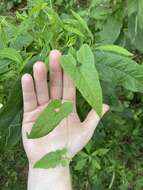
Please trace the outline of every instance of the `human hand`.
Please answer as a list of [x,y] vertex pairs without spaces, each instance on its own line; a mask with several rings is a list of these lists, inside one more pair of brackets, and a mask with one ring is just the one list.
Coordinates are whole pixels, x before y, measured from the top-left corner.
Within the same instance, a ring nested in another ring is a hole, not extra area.
[[[66,147],[68,151],[70,157],[72,157],[78,153],[87,143],[91,138],[97,125],[100,120],[99,116],[97,114],[94,110],[91,110],[88,115],[84,122],[81,122],[76,111],[76,90],[72,80],[70,78],[66,73],[62,71],[59,60],[61,55],[59,51],[53,50],[50,54],[50,61],[49,65],[50,73],[50,78],[49,87],[48,89],[47,76],[47,70],[45,65],[41,62],[37,62],[33,67],[34,80],[30,74],[25,74],[22,78],[22,86],[24,106],[24,110],[22,131],[23,143],[29,162],[29,171],[28,186],[28,190],[48,190],[46,189],[56,190],[58,186],[58,190],[70,190],[72,189],[69,166],[65,167],[59,167],[51,169],[46,170],[40,169],[34,169],[33,166],[39,159],[49,152],[64,148]],[[54,130],[47,135],[41,138],[35,139],[28,139],[26,133],[31,131],[33,125],[36,120],[40,114],[52,99],[61,99],[64,101],[70,101],[74,104],[73,112],[57,126]],[[103,109],[102,116],[109,110],[109,106],[103,103]]]
[[[28,157],[30,164],[32,165],[42,157],[49,152],[66,147],[70,156],[72,157],[78,153],[87,143],[91,138],[98,123],[100,119],[96,112],[93,110],[90,112],[84,122],[81,122],[76,111],[76,90],[72,80],[70,78],[66,73],[62,71],[59,60],[61,55],[59,51],[53,50],[50,54],[50,61],[49,65],[50,73],[50,90],[48,90],[47,75],[47,70],[45,64],[41,62],[37,62],[33,67],[34,81],[31,75],[25,74],[22,78],[22,83],[24,106],[23,124],[22,131],[23,141],[24,147]],[[65,119],[50,133],[46,136],[36,139],[27,139],[26,133],[30,131],[34,123],[40,114],[52,99],[61,99],[64,101],[70,101],[74,104],[73,112]],[[109,107],[105,104],[103,104],[103,115],[108,111]]]

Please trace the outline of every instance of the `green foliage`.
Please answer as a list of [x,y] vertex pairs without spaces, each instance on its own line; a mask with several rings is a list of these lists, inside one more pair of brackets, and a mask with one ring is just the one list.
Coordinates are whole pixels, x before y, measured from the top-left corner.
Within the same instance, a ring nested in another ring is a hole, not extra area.
[[122,86],[127,89],[136,92],[143,92],[143,66],[138,64],[130,58],[119,55],[113,53],[101,51],[95,51],[95,62],[97,69],[99,73],[100,79],[106,81],[114,83],[114,85],[118,85]]
[[[0,184],[3,190],[11,190],[24,189],[22,178],[19,174],[23,173],[25,161],[24,154],[20,145],[10,150],[13,146],[19,142],[22,117],[22,100],[20,79],[22,74],[26,72],[32,73],[32,64],[38,60],[42,60],[48,63],[47,55],[51,49],[56,48],[62,51],[63,54],[71,54],[76,61],[77,59],[77,50],[85,43],[89,45],[94,55],[94,62],[99,76],[103,97],[103,102],[110,104],[110,111],[102,120],[98,126],[94,136],[88,144],[74,159],[72,163],[72,171],[73,175],[74,189],[89,190],[103,190],[107,189],[116,190],[126,190],[130,189],[139,190],[143,190],[142,172],[143,174],[142,157],[143,143],[142,145],[143,131],[142,125],[143,121],[143,110],[142,106],[143,102],[142,94],[143,90],[143,69],[142,65],[143,59],[143,44],[142,46],[143,37],[142,0],[132,1],[134,0],[93,0],[89,1],[61,0],[29,0],[27,4],[22,3],[19,7],[17,3],[15,8],[15,1],[0,1],[0,14],[5,16],[0,16],[0,50],[7,48],[13,48],[21,57],[23,61],[21,63],[7,57],[0,58],[0,101],[4,106],[0,112],[0,147],[1,151],[0,164],[1,177]],[[91,107],[77,89],[77,111],[82,121],[86,116]]]
[[67,156],[67,150],[65,149],[61,149],[63,150],[59,150],[51,152],[42,157],[39,161],[35,163],[34,168],[41,168],[45,169],[54,168],[60,164],[60,165],[64,166],[68,164],[70,160]]
[[14,49],[10,48],[3,48],[5,49],[1,49],[0,52],[0,58],[4,58],[2,59],[7,58],[14,61],[19,64],[21,64],[23,60],[22,59],[21,55]]
[[64,70],[69,74],[75,83],[75,84],[77,88],[90,105],[92,107],[93,107],[98,114],[100,116],[101,116],[102,110],[102,93],[99,80],[97,71],[96,70],[94,60],[94,56],[89,46],[85,44],[80,48],[76,55],[76,60],[71,54],[65,55],[63,55],[61,59],[61,65],[62,65]]
[[30,133],[29,135],[28,133],[28,138],[32,138],[33,139],[42,137],[46,135],[52,131],[58,124],[72,112],[72,103],[68,102],[66,102],[62,103],[61,100],[52,100],[48,105],[40,115],[36,122],[34,124]]
[[[102,28],[101,32],[99,32],[99,43],[104,44],[111,44],[115,43],[115,42],[117,39],[121,31],[122,25],[122,20],[119,20],[120,17],[118,16],[117,18],[117,15],[113,15],[109,16],[109,17],[103,26],[103,30]],[[111,33],[112,33],[112,35],[108,35]]]
[[121,54],[127,56],[132,56],[134,55],[127,50],[123,48],[116,45],[102,45],[100,46],[99,46],[94,49],[99,50],[108,51],[106,52],[110,51],[109,52],[111,51],[112,52]]

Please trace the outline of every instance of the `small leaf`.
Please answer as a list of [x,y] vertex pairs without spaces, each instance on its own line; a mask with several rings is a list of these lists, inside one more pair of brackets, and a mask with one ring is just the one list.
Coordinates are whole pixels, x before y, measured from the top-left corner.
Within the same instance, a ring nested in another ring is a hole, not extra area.
[[39,11],[45,8],[46,4],[47,3],[40,2],[36,4],[37,5],[33,7],[29,12],[29,16],[36,15],[38,12],[39,14]]
[[83,158],[77,162],[74,168],[74,170],[79,171],[83,169],[86,165],[87,163],[87,159],[83,159]]
[[91,165],[92,165],[92,169],[96,169],[100,170],[101,168],[100,163],[95,159],[93,159]]
[[76,86],[82,95],[90,105],[90,106],[94,108],[94,109],[100,117],[101,116],[102,108],[102,92],[98,76],[94,63],[94,56],[88,45],[84,44],[77,53],[77,62],[71,54],[61,56],[61,64],[65,72],[66,72],[70,75]]
[[0,49],[0,58],[7,58],[16,62],[17,63],[21,64],[23,60],[21,56],[15,49],[11,48],[3,48],[5,49]]
[[85,37],[83,33],[81,31],[74,27],[69,25],[64,25],[64,27],[63,27],[65,31],[76,34],[79,36],[83,37],[84,38]]
[[101,45],[103,46],[99,46],[94,49],[96,50],[100,50],[109,51],[121,54],[127,56],[133,56],[133,54],[129,52],[129,51],[122,47],[115,45]]
[[28,138],[39,138],[44,136],[51,132],[61,121],[63,119],[69,115],[72,111],[72,103],[70,102],[66,102],[62,103],[61,100],[54,100],[50,102],[47,107],[40,115],[36,122],[35,122],[29,135],[28,134]]
[[63,166],[65,166],[69,164],[70,160],[67,156],[67,149],[66,148],[59,150],[50,152],[44,156],[38,161],[35,163],[34,168],[41,168],[45,169],[54,168],[60,164]]
[[99,155],[97,156],[102,156],[106,154],[108,154],[106,153],[110,150],[109,149],[101,148],[92,153],[92,156]]

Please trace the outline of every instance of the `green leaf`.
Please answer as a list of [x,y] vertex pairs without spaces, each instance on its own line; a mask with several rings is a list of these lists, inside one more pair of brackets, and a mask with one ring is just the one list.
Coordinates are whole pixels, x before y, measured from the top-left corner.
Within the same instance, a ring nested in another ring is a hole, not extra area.
[[100,170],[101,168],[100,164],[96,159],[92,159],[91,165],[92,167],[92,169],[96,169]]
[[129,51],[122,47],[115,45],[101,45],[103,46],[99,46],[95,48],[95,50],[99,50],[110,51],[112,52],[121,54],[127,56],[133,56],[133,54],[129,52]]
[[4,73],[9,71],[10,70],[10,66],[12,63],[12,61],[7,59],[1,59],[0,62],[0,75]]
[[0,26],[0,48],[4,48],[7,47],[8,41],[7,35],[5,31],[1,25]]
[[33,37],[27,32],[24,33],[19,35],[15,38],[12,40],[11,39],[10,46],[10,47],[15,49],[18,50],[22,50],[24,46],[24,48],[25,48],[29,46],[32,42],[33,41]]
[[65,72],[66,72],[70,75],[76,86],[81,93],[82,95],[90,105],[90,106],[94,108],[94,109],[100,117],[101,116],[102,108],[102,92],[98,76],[94,63],[94,56],[91,50],[87,44],[83,45],[77,53],[77,62],[71,54],[61,56],[61,64]]
[[45,8],[46,7],[46,3],[42,2],[40,2],[36,4],[29,12],[29,16],[35,15],[39,13],[39,11]]
[[[117,17],[117,15],[110,15],[107,20],[103,25],[103,28],[99,34],[100,41],[98,41],[102,44],[112,44],[116,41],[119,36],[122,26],[122,20]],[[113,35],[110,35],[111,34]]]
[[36,163],[34,166],[34,168],[40,168],[45,169],[54,168],[60,164],[63,166],[68,165],[70,161],[70,160],[67,156],[67,149],[65,148],[60,150],[59,150],[51,152],[50,152],[44,156],[38,161]]
[[143,34],[142,36],[143,32],[143,29],[142,29],[139,27],[137,18],[136,13],[135,13],[131,15],[128,20],[128,33],[130,40],[131,44],[132,43],[134,47],[134,49],[138,49],[139,51],[143,53],[143,47],[142,43],[143,39]]
[[6,105],[1,109],[0,110],[0,131],[2,131],[2,132],[6,130],[10,127],[10,125],[14,118],[21,109],[22,107],[22,100],[21,83],[19,79],[15,84],[12,89],[8,100]]
[[72,103],[70,102],[66,102],[62,103],[61,100],[54,100],[50,102],[47,107],[40,115],[37,120],[34,124],[30,133],[28,136],[28,138],[39,138],[44,136],[51,132],[62,120],[63,119],[69,115],[72,111]]
[[101,148],[92,153],[92,156],[97,156],[95,155],[101,156],[106,155],[104,154],[108,154],[106,153],[110,150],[109,149]]
[[[7,102],[6,105],[3,106],[1,110],[0,108],[0,129],[1,133],[3,133],[11,127],[11,122],[14,125],[18,124],[17,123],[13,123],[13,121],[16,115],[23,109],[22,106],[23,102],[22,98],[21,81],[21,77],[19,77],[19,78],[15,83],[10,92],[10,94]],[[41,60],[43,60],[42,55],[33,57],[25,67],[22,72],[25,73],[30,73],[32,70],[33,65],[36,61]],[[22,123],[22,117],[20,123],[19,127]],[[19,136],[16,137],[14,137],[19,139]]]
[[95,64],[97,68],[99,75],[100,79],[104,81],[110,82],[116,85],[121,86],[122,86],[127,89],[136,92],[143,92],[143,66],[138,64],[130,58],[121,55],[103,51],[95,51]]
[[79,160],[74,167],[74,170],[79,171],[83,169],[86,165],[87,163],[87,159],[86,159],[83,158]]
[[7,58],[16,62],[17,63],[21,64],[23,60],[21,56],[15,49],[11,48],[3,48],[5,49],[0,49],[0,58]]
[[81,31],[74,27],[69,25],[64,25],[64,27],[63,27],[65,31],[76,34],[79,36],[83,37],[84,38],[85,37],[83,33]]
[[19,69],[20,71],[21,72],[31,59],[34,53],[30,53],[25,60],[24,60]]
[[10,123],[10,127],[5,131],[6,140],[5,147],[6,149],[10,149],[18,143],[21,138],[21,125],[22,113],[22,109],[14,118],[11,124]]
[[60,25],[61,26],[62,25],[62,21],[61,21],[60,17],[54,9],[50,8],[47,6],[44,8],[44,12],[47,14],[50,21],[53,25],[53,27],[56,23],[58,27]]
[[[91,38],[93,38],[93,36],[91,32],[88,27],[87,23],[86,22],[79,14],[72,10],[71,11],[73,15],[77,20],[78,21],[80,26],[81,26],[82,29],[87,31]],[[82,31],[82,30],[81,29],[81,31]]]
[[138,6],[137,2],[132,0],[128,0],[127,2],[127,6],[128,16],[130,16],[134,13],[137,12]]
[[107,9],[107,7],[101,6],[97,6],[99,7],[95,7],[95,8],[91,10],[90,17],[95,19],[98,20],[102,20],[106,19],[108,15],[112,13],[112,9],[111,8]]

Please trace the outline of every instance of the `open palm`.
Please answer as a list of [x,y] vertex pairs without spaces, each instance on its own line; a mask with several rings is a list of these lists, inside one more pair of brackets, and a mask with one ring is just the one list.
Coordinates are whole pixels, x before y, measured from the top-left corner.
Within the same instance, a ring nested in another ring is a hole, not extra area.
[[[70,156],[72,157],[80,151],[87,143],[91,138],[98,123],[100,119],[95,111],[91,110],[88,115],[84,122],[81,122],[76,111],[76,90],[73,82],[67,74],[63,72],[61,68],[59,59],[61,54],[58,50],[52,50],[50,54],[50,61],[49,65],[50,73],[50,77],[49,88],[47,81],[47,70],[45,64],[41,62],[37,62],[33,67],[33,72],[34,80],[30,74],[25,74],[22,78],[23,99],[24,105],[23,125],[22,130],[23,141],[24,147],[28,157],[30,164],[32,165],[42,157],[49,152],[66,147]],[[74,106],[73,111],[66,119],[62,120],[60,124],[51,132],[47,135],[41,138],[35,139],[27,139],[26,133],[29,133],[34,123],[40,114],[52,99],[61,99],[64,101],[71,101]],[[103,111],[102,115],[108,111],[109,107],[105,104],[103,104]]]

